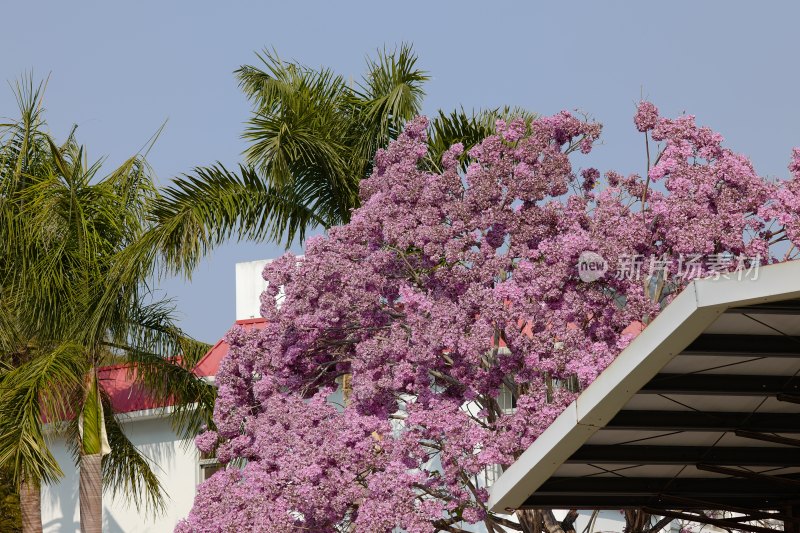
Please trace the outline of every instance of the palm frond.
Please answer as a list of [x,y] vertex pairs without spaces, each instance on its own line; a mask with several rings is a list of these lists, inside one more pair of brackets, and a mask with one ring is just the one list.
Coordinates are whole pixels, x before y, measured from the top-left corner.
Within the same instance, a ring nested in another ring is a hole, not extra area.
[[342,77],[325,68],[314,70],[297,63],[282,61],[275,52],[266,51],[258,56],[264,68],[243,65],[237,72],[241,87],[254,105],[254,112],[243,135],[251,143],[245,152],[247,164],[263,172],[267,184],[285,186],[293,180],[292,167],[296,162],[303,161],[306,165],[325,163],[336,166],[336,160],[341,157],[343,146],[339,143],[346,125],[338,111],[339,103],[345,95],[346,86]]
[[465,149],[465,154],[462,159],[462,163],[467,160],[466,152],[473,146],[494,132],[494,124],[490,124],[483,115],[467,112],[462,108],[447,114],[440,110],[437,115],[430,123],[429,147],[428,160],[432,168],[437,168],[445,151],[455,144],[462,143]]
[[135,374],[137,383],[147,392],[148,396],[163,405],[169,405],[173,427],[183,438],[192,438],[204,427],[213,425],[212,415],[216,392],[215,387],[193,373],[193,369],[210,346],[195,340],[188,336],[177,327],[172,313],[173,309],[169,301],[158,301],[145,305],[134,302],[135,307],[127,313],[128,320],[123,327],[113,332],[116,337],[111,337],[107,347],[114,353],[113,362],[123,361],[128,364],[130,373]]
[[195,169],[195,173],[176,180],[155,203],[152,212],[154,226],[141,241],[144,248],[161,250],[168,265],[175,269],[190,271],[211,248],[231,238],[259,240],[287,235],[291,241],[296,235],[303,239],[308,228],[327,225],[327,221],[318,216],[312,207],[304,204],[291,190],[286,191],[266,185],[251,167],[240,166],[238,175],[219,164],[211,167]]
[[150,398],[168,402],[161,412],[169,414],[173,429],[184,439],[191,439],[207,427],[213,427],[213,412],[216,390],[214,386],[194,374],[191,368],[184,366],[179,358],[167,359],[158,354],[128,347],[124,347],[125,358],[132,363],[129,369],[135,376],[136,380]]
[[46,163],[47,158],[42,156],[42,146],[46,141],[47,136],[43,131],[44,124],[42,102],[45,85],[44,81],[36,84],[32,75],[27,75],[17,82],[13,88],[20,115],[19,119],[0,125],[0,131],[5,140],[0,158],[0,166],[3,170],[2,177],[4,192],[12,191],[25,186],[25,180],[23,174]]
[[5,465],[12,470],[15,481],[22,479],[35,479],[47,483],[53,482],[64,474],[46,444],[42,430],[42,419],[45,415],[49,420],[54,421],[74,413],[74,406],[66,402],[69,392],[82,386],[86,363],[82,347],[71,343],[65,343],[42,353],[25,364],[0,374],[0,465]]
[[428,74],[416,66],[418,58],[410,45],[404,43],[400,48],[389,51],[387,49],[379,50],[376,59],[367,58],[367,72],[359,84],[351,89],[348,101],[351,118],[351,129],[349,133],[349,142],[353,150],[353,165],[360,174],[361,179],[368,177],[371,170],[372,159],[378,148],[384,147],[401,132],[406,122],[420,114],[424,95],[423,84],[430,79]]
[[111,452],[103,457],[102,463],[103,481],[105,488],[111,491],[112,497],[123,496],[128,502],[133,503],[137,510],[152,513],[157,516],[166,510],[168,496],[156,473],[150,460],[141,453],[125,434],[121,423],[117,420],[108,397],[104,397],[103,402],[105,425]]
[[110,328],[111,340],[116,343],[134,347],[139,350],[158,354],[167,359],[180,357],[182,366],[192,368],[207,351],[211,347],[206,343],[195,340],[184,333],[177,325],[174,313],[175,308],[171,300],[163,299],[144,304],[140,301],[133,301],[130,308],[126,314],[126,321],[121,323],[119,328]]
[[468,151],[487,137],[495,133],[495,124],[498,119],[509,121],[516,118],[521,118],[529,125],[536,118],[535,114],[520,108],[505,107],[486,110],[468,112],[461,108],[453,111],[448,114],[440,110],[429,126],[429,151],[427,159],[428,165],[433,169],[439,169],[441,158],[445,151],[455,144],[460,142],[464,147],[464,153],[461,157],[462,165],[466,166],[469,160]]
[[364,117],[367,123],[379,136],[375,141],[382,145],[398,135],[404,124],[420,113],[424,94],[422,86],[430,78],[426,72],[416,67],[418,57],[409,44],[402,44],[399,49],[387,51],[387,49],[379,50],[376,59],[367,58],[367,73],[359,85],[359,90],[354,92],[364,101]]

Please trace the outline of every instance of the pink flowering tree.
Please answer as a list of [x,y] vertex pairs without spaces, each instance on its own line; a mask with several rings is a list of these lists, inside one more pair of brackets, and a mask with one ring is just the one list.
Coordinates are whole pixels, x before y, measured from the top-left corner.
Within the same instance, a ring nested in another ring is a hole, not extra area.
[[[191,515],[177,527],[181,532],[274,531],[460,532],[479,522],[487,531],[570,531],[575,513],[559,524],[550,512],[523,511],[511,518],[487,511],[487,484],[513,462],[630,341],[630,332],[648,323],[693,277],[748,270],[761,263],[785,259],[800,242],[800,152],[794,152],[792,182],[770,183],[758,176],[747,159],[723,147],[720,135],[695,125],[693,117],[661,118],[652,103],[641,103],[634,124],[645,136],[652,165],[646,177],[599,172],[582,161],[600,135],[600,125],[564,112],[532,121],[497,122],[497,131],[465,155],[457,144],[443,155],[439,172],[426,171],[426,119],[416,118],[388,149],[377,152],[373,176],[361,183],[362,206],[354,212],[350,223],[308,242],[304,259],[287,254],[264,269],[270,288],[262,295],[262,313],[269,323],[262,331],[231,330],[226,338],[232,347],[217,376],[216,429],[198,437],[197,446],[230,466],[201,485]],[[592,252],[607,260],[608,272],[597,280],[583,281],[576,266],[583,252]],[[688,255],[718,258],[685,269]],[[640,275],[625,265],[644,267]],[[344,397],[333,394],[345,383]]]

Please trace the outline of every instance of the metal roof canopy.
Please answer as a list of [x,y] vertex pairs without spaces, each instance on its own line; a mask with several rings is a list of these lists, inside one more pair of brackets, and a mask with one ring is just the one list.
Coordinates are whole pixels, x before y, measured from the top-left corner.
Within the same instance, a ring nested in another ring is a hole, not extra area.
[[766,529],[732,521],[699,516],[700,510],[727,510],[751,517],[784,520],[786,531],[800,532],[800,260],[762,267],[757,279],[700,280],[692,282],[551,425],[492,486],[489,507],[497,513],[520,508],[645,509],[652,513],[754,531]]

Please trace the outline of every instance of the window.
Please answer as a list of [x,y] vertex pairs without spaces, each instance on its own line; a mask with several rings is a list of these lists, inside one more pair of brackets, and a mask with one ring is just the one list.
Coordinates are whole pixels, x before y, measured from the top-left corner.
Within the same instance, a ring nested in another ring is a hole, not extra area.
[[199,460],[199,482],[201,483],[206,481],[216,472],[225,468],[215,457],[205,453],[201,453]]
[[510,415],[514,413],[516,409],[516,399],[506,384],[502,384],[500,390],[496,399],[499,407],[504,415]]

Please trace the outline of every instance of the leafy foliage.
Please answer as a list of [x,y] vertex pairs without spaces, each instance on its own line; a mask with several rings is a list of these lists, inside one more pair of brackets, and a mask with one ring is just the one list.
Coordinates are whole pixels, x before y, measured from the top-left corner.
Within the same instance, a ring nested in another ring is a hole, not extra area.
[[[304,242],[308,229],[327,229],[349,221],[353,209],[359,207],[358,184],[372,173],[374,153],[397,137],[404,125],[421,111],[427,74],[417,66],[418,58],[408,44],[393,50],[381,49],[375,58],[368,58],[364,77],[355,84],[327,68],[313,68],[280,58],[274,50],[258,54],[259,64],[242,66],[236,73],[241,88],[254,107],[242,137],[248,142],[244,163],[235,172],[219,164],[195,169],[190,175],[175,180],[157,203],[154,215],[158,230],[152,238],[159,243],[173,268],[190,271],[207,251],[230,238],[285,242],[287,247],[296,241]],[[441,112],[431,127],[431,163],[449,146],[459,141],[469,147],[493,131],[494,119],[510,113],[532,117],[529,113],[507,109],[469,114],[462,109],[448,114]]]
[[[0,135],[0,370],[0,463],[16,486],[23,480],[51,483],[63,475],[44,438],[44,423],[50,423],[53,430],[63,430],[77,457],[102,450],[101,430],[107,431],[113,449],[103,460],[104,481],[113,492],[127,495],[136,506],[156,511],[163,506],[163,492],[147,460],[129,443],[115,417],[98,377],[101,367],[114,364],[126,366],[139,387],[163,404],[175,403],[175,426],[189,436],[210,422],[215,390],[190,372],[207,346],[186,336],[175,323],[171,301],[159,298],[150,285],[158,270],[160,257],[153,241],[146,239],[152,226],[152,212],[159,196],[143,154],[136,154],[104,176],[102,161],[89,162],[85,149],[76,142],[74,129],[63,144],[58,145],[46,130],[42,109],[43,89],[28,78],[17,86],[21,118],[3,125]],[[83,415],[83,437],[78,436],[77,417]]]

